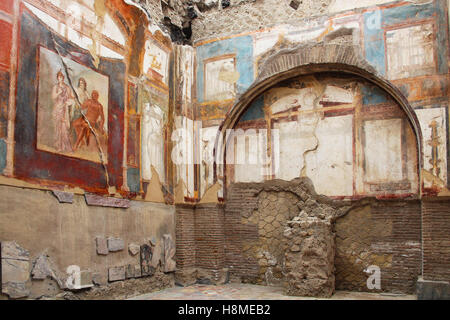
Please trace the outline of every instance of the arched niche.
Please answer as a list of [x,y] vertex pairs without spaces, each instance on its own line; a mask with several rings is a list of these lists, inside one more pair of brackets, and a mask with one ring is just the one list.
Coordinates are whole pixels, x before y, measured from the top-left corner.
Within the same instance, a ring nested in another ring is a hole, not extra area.
[[[228,142],[227,131],[235,128],[240,119],[256,99],[272,88],[287,80],[302,77],[312,76],[325,73],[333,73],[348,76],[358,77],[382,91],[394,101],[405,114],[414,134],[417,151],[417,174],[423,167],[422,134],[417,116],[407,100],[397,87],[385,79],[359,55],[356,46],[319,44],[317,45],[306,45],[295,48],[282,49],[261,62],[258,68],[258,76],[254,83],[244,94],[240,96],[237,102],[228,113],[220,128],[215,145],[214,155],[216,160],[214,175],[221,185],[227,186],[227,179],[225,169],[226,165],[227,150],[226,146]],[[419,174],[418,180],[419,194],[421,194],[421,178]]]

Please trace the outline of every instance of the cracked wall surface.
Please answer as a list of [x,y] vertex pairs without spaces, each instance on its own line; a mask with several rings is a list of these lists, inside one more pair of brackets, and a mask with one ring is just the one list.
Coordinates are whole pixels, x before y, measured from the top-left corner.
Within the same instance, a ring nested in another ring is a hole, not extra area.
[[[170,284],[175,266],[174,251],[175,225],[171,222],[173,203],[199,205],[185,229],[194,228],[198,237],[184,246],[183,237],[190,230],[176,230],[181,239],[180,250],[192,250],[200,281],[223,282],[230,278],[266,284],[279,284],[283,275],[281,231],[303,205],[294,191],[271,187],[270,181],[310,177],[317,192],[338,200],[356,200],[369,196],[382,200],[397,199],[354,211],[337,223],[337,288],[366,291],[364,269],[371,262],[382,267],[382,288],[387,291],[411,292],[420,271],[420,209],[414,198],[449,194],[448,127],[448,2],[441,0],[366,0],[354,2],[343,0],[107,0],[4,0],[0,1],[0,183],[14,207],[6,203],[0,213],[1,241],[16,241],[31,254],[29,261],[13,259],[19,273],[4,272],[12,297],[25,293],[34,298],[57,294],[61,288],[60,280],[45,268],[35,274],[30,292],[27,287],[30,268],[42,265],[47,256],[63,271],[71,264],[82,266],[82,283],[96,286],[92,297],[108,293],[108,285],[120,291],[115,282],[127,279],[144,290]],[[256,97],[233,129],[241,129],[234,138],[237,163],[213,164],[215,137],[232,108],[249,88],[274,70],[285,71],[298,56],[282,55],[294,51],[311,54],[310,62],[332,60],[331,54],[342,54],[358,67],[384,78],[400,90],[421,126],[422,141],[417,141],[409,119],[391,96],[372,83],[337,73],[295,78],[278,84]],[[432,280],[448,279],[445,204],[430,205],[424,221],[424,275]],[[181,266],[190,265],[193,256],[182,252],[177,259]],[[136,214],[111,219],[110,210],[127,210]],[[122,232],[139,224],[146,230],[131,231],[138,238],[132,239]],[[423,144],[423,168],[419,168],[417,146]],[[39,208],[32,220],[39,228],[30,227],[27,213]],[[228,215],[214,205],[227,201]],[[152,280],[149,288],[138,278],[144,274]],[[158,256],[165,256],[158,272],[154,265]],[[160,245],[144,239],[156,233]],[[307,208],[318,215],[327,207]],[[151,227],[139,219],[158,221]],[[171,155],[176,154],[182,161],[175,165]],[[334,45],[336,52],[320,49]],[[51,190],[59,200],[47,198]],[[182,129],[187,135],[171,134]],[[108,254],[109,262],[101,261]]]
[[[0,242],[2,246],[1,259],[13,259],[20,268],[20,272],[8,270],[2,262],[2,292],[12,298],[53,298],[64,299],[64,294],[70,294],[72,298],[85,299],[110,299],[123,298],[158,288],[164,288],[173,285],[173,262],[175,233],[175,216],[173,207],[162,204],[152,204],[141,202],[134,202],[129,209],[97,207],[88,206],[82,196],[74,196],[73,203],[62,204],[48,191],[17,189],[1,185],[0,190],[5,199],[0,204]],[[80,269],[80,285],[92,289],[84,292],[79,288],[69,288],[68,284],[71,271]],[[11,247],[10,242],[16,242],[25,254],[25,258],[7,255],[6,246]],[[151,261],[142,260],[141,255],[143,245],[149,250]],[[142,272],[148,264],[151,272]],[[36,212],[31,218],[28,212]],[[131,284],[123,284],[126,279]],[[137,266],[137,272],[133,269]]]
[[413,195],[418,193],[418,181],[416,167],[418,161],[414,135],[405,114],[400,108],[387,94],[379,92],[384,102],[375,104],[364,96],[365,92],[374,91],[374,86],[360,78],[330,73],[313,76],[300,77],[279,83],[255,99],[253,103],[244,113],[236,126],[235,137],[230,138],[227,157],[227,174],[228,182],[259,182],[275,179],[291,180],[298,177],[309,177],[313,182],[318,193],[333,197],[355,198],[370,195],[382,197],[390,195]]
[[[287,291],[328,295],[337,290],[373,291],[367,287],[368,274],[364,270],[372,265],[378,265],[381,270],[381,292],[414,293],[417,279],[421,272],[421,263],[420,202],[415,200],[407,201],[377,201],[372,198],[357,201],[335,200],[316,194],[310,180],[304,178],[290,181],[273,180],[262,183],[244,183],[232,184],[229,189],[225,210],[225,265],[230,271],[230,279],[252,283],[259,283],[269,285],[284,285]],[[320,267],[316,268],[311,264],[304,264],[303,251],[308,252],[307,243],[324,243],[323,249],[319,244],[310,250],[321,252],[312,256]],[[273,223],[282,225],[280,229],[273,229]],[[316,224],[324,226],[314,231]],[[317,230],[323,230],[313,236]]]
[[259,267],[259,276],[257,282],[267,285],[280,285],[283,278],[282,272],[284,262],[283,231],[289,220],[296,216],[299,210],[297,206],[298,199],[295,194],[284,192],[268,192],[264,191],[259,194],[257,207],[249,216],[244,215],[242,219],[242,223],[247,224],[252,224],[257,226],[259,237],[257,241],[250,242],[244,245],[243,250],[243,254],[249,258],[257,259]]

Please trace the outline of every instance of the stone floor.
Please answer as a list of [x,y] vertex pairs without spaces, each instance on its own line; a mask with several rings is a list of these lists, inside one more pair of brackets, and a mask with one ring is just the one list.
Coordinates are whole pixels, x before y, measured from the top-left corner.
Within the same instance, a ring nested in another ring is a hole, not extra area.
[[[134,297],[128,300],[320,300],[316,298],[302,297],[294,297],[283,295],[283,289],[278,287],[272,287],[244,284],[228,284],[219,286],[209,285],[195,285],[187,287],[175,287],[155,292]],[[401,295],[353,292],[337,291],[330,300],[415,300],[418,298],[414,295]]]

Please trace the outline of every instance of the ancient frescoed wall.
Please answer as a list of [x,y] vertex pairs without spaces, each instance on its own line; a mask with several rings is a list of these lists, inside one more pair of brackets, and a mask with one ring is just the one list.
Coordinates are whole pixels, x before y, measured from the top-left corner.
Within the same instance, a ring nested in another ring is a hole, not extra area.
[[[173,48],[170,37],[150,22],[142,11],[121,1],[85,0],[7,0],[0,3],[0,182],[4,199],[0,213],[0,242],[3,249],[27,252],[27,263],[21,263],[21,275],[2,267],[2,293],[12,298],[33,297],[58,294],[61,290],[95,286],[104,295],[101,288],[120,280],[152,277],[146,285],[143,280],[134,280],[142,290],[171,285],[175,266],[174,255],[175,227],[174,223],[172,171],[168,170],[171,160],[168,146],[172,128],[171,88],[173,84]],[[51,269],[56,275],[41,275]],[[80,267],[80,273],[70,266]],[[2,255],[2,259],[16,259]]]
[[[310,176],[317,184],[320,179],[332,178],[339,186],[316,186],[319,192],[330,196],[387,195],[391,194],[400,195],[418,194],[421,187],[424,194],[446,194],[448,181],[447,167],[448,149],[448,104],[447,29],[447,7],[445,1],[434,1],[430,3],[370,3],[375,6],[311,19],[305,26],[287,24],[226,37],[195,42],[197,54],[196,90],[197,94],[197,119],[212,132],[227,116],[238,99],[258,78],[268,60],[279,52],[301,45],[320,42],[324,44],[355,45],[364,59],[383,77],[392,82],[406,97],[413,108],[421,126],[423,153],[423,170],[418,177],[416,138],[399,106],[384,92],[371,83],[339,79],[334,84],[321,77],[306,78],[297,85],[278,85],[255,99],[242,116],[237,127],[245,132],[246,138],[237,131],[233,150],[227,149],[227,164],[226,181],[259,182],[274,178],[289,180],[302,175]],[[313,110],[315,105],[327,111],[316,118],[315,112],[304,112],[308,108]],[[218,163],[215,182],[222,183],[222,169]],[[278,162],[271,158],[270,153],[280,154]],[[200,172],[200,191],[205,179]],[[271,146],[273,138],[279,141],[278,146]],[[261,152],[269,146],[279,149]]]
[[[30,0],[17,2],[15,14],[9,16],[11,34],[2,35],[2,43],[9,47],[2,51],[5,71],[2,75],[2,136],[5,146],[2,150],[2,162],[7,176],[38,186],[44,185],[48,188],[66,189],[107,194],[119,197],[165,203],[171,203],[173,196],[172,178],[167,170],[170,159],[166,141],[170,141],[169,107],[172,64],[172,44],[169,37],[156,26],[148,24],[147,18],[136,8],[119,1],[107,3],[103,1],[62,1]],[[7,72],[12,60],[14,69],[13,77]],[[6,119],[13,119],[8,128]],[[137,23],[141,18],[142,24]]]
[[[129,92],[135,94],[128,99],[134,99],[137,109],[128,109],[128,129],[130,140],[135,142],[133,146],[128,146],[128,169],[130,192],[133,184],[133,191],[141,194],[143,199],[147,201],[171,203],[173,198],[172,182],[167,170],[170,159],[167,143],[170,139],[171,125],[169,121],[170,105],[170,92],[169,87],[174,82],[171,77],[172,45],[169,39],[164,36],[160,30],[148,27],[141,31],[144,37],[137,39],[142,49],[139,59],[139,72],[129,77]],[[137,138],[132,138],[133,133]]]
[[370,84],[360,79],[329,74],[322,74],[294,79],[279,84],[255,99],[255,103],[245,112],[237,126],[233,143],[229,143],[227,158],[233,165],[227,165],[227,177],[230,182],[260,182],[273,179],[280,179],[289,181],[298,177],[309,177],[313,182],[318,193],[332,197],[358,197],[371,195],[381,197],[418,195],[418,163],[416,138],[405,114],[395,102],[382,92],[377,93],[381,103],[374,103],[365,99],[364,92],[375,90]]
[[[195,230],[190,234],[180,231],[178,247],[188,269],[199,265],[210,272],[221,273],[226,267],[232,277],[265,284],[281,282],[280,268],[283,252],[269,252],[267,243],[279,243],[279,231],[286,226],[292,204],[289,196],[280,191],[267,194],[261,191],[275,181],[290,181],[296,177],[310,178],[316,192],[339,201],[358,201],[362,198],[373,197],[381,201],[337,220],[336,285],[340,289],[367,290],[365,269],[372,263],[379,263],[385,277],[382,286],[387,291],[413,292],[417,278],[422,272],[420,252],[426,245],[422,237],[418,198],[448,195],[449,130],[448,125],[448,5],[446,1],[366,1],[350,4],[345,1],[330,1],[321,12],[313,12],[305,19],[286,19],[302,14],[300,7],[310,4],[304,1],[291,15],[288,0],[257,21],[264,21],[284,7],[284,13],[272,19],[272,24],[262,26],[249,17],[264,13],[262,2],[252,6],[245,2],[234,3],[228,8],[209,11],[193,21],[195,56],[194,115],[201,141],[194,149],[194,159],[201,158],[194,167],[196,176],[194,206],[177,208],[177,219]],[[209,206],[209,213],[222,222],[222,210],[212,207],[214,202],[224,202],[223,224],[215,225],[207,235],[224,243],[226,259],[196,260],[186,248],[197,243],[196,236],[204,233],[196,225],[198,212]],[[369,73],[391,85],[405,100],[376,84],[370,76],[364,79],[351,72],[341,72],[335,64],[331,73],[320,67],[321,73],[307,72],[316,63],[345,56],[349,50],[354,53],[346,64],[361,67]],[[301,70],[302,76],[287,76],[296,72],[286,71],[298,61],[306,61]],[[368,234],[345,234],[353,228],[357,229],[365,224],[370,225]],[[271,209],[258,206],[258,201],[271,197]],[[228,21],[222,29],[204,30],[207,25],[219,24]],[[215,145],[211,153],[206,152],[211,136],[215,136]],[[206,163],[211,156],[215,159],[212,176]],[[440,270],[442,264],[429,262],[428,270]],[[320,50],[333,46],[338,51]],[[237,8],[249,8],[240,13]],[[355,275],[344,272],[351,269]],[[436,234],[432,239],[442,239]]]
[[[367,264],[379,261],[387,271],[386,290],[411,291],[421,270],[419,252],[426,249],[423,275],[430,276],[435,270],[446,279],[445,266],[435,260],[436,252],[429,243],[442,243],[446,238],[433,222],[446,226],[445,196],[449,196],[449,162],[448,63],[448,0],[414,0],[402,1],[369,0],[356,3],[338,0],[308,1],[220,1],[54,0],[2,0],[0,4],[0,186],[8,201],[0,211],[0,241],[5,248],[27,257],[26,264],[12,254],[5,257],[23,268],[24,275],[35,265],[46,267],[44,252],[63,274],[58,280],[70,278],[66,271],[71,264],[80,266],[89,285],[94,274],[111,282],[151,274],[158,269],[167,275],[151,278],[160,284],[172,279],[176,238],[177,257],[181,271],[178,275],[222,282],[228,277],[271,284],[282,283],[282,231],[304,203],[285,190],[265,190],[266,185],[309,179],[317,193],[334,200],[354,203],[366,197],[378,198],[369,208],[351,213],[336,222],[337,248],[336,260],[338,288],[363,291],[364,276],[360,274]],[[3,292],[17,297],[30,292],[28,281],[14,282]],[[425,225],[419,225],[418,200],[439,196],[441,201],[427,203]],[[368,235],[347,233],[367,222],[372,226]],[[31,203],[36,210],[32,220],[47,226],[35,229],[27,221]],[[49,234],[60,243],[39,241]],[[114,258],[109,254],[108,237],[111,243]],[[350,276],[345,270],[356,270],[357,276]],[[55,285],[39,283],[40,289]],[[407,271],[397,282],[396,274]],[[348,239],[358,244],[354,249]],[[266,250],[274,242],[273,251]]]
[[198,180],[195,174],[195,166],[198,162],[195,151],[196,145],[198,147],[197,124],[194,120],[194,110],[193,106],[194,96],[192,89],[194,85],[194,66],[195,52],[192,47],[186,46],[178,46],[175,51],[176,59],[174,66],[175,76],[178,81],[174,89],[173,132],[171,138],[173,145],[170,155],[173,162],[173,172],[175,191],[175,203],[193,202],[198,195]]

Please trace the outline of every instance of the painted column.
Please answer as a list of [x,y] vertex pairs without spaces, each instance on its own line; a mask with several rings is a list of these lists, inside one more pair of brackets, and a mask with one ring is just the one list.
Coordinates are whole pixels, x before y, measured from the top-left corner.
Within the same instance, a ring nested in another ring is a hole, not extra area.
[[20,7],[21,1],[13,1],[13,28],[11,52],[10,69],[10,87],[8,116],[7,137],[6,144],[7,142],[7,151],[6,166],[4,170],[4,175],[9,176],[13,176],[14,157],[14,133],[15,129],[16,107],[16,101],[15,97],[16,93],[17,75],[18,45],[19,23]]

